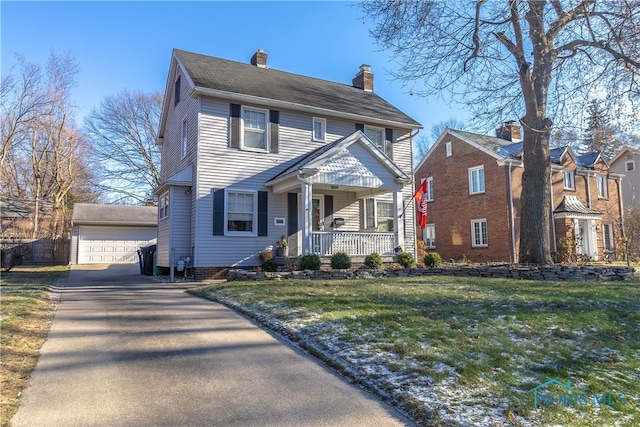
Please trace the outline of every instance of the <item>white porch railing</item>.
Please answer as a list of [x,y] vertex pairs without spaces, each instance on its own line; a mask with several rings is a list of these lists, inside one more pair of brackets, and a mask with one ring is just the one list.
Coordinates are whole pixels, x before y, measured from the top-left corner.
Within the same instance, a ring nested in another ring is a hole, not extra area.
[[373,253],[377,253],[381,255],[395,255],[394,251],[396,238],[394,232],[332,232],[322,231],[322,232],[312,232],[312,252],[320,256],[330,256],[338,252],[343,252],[349,255],[356,256],[365,256]]

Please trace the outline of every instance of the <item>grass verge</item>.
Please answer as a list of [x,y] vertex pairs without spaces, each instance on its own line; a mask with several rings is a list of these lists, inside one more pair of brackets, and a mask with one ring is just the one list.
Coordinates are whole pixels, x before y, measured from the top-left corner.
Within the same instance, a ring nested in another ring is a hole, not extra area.
[[0,282],[0,291],[2,299],[0,307],[0,376],[1,380],[0,407],[0,426],[5,427],[10,426],[10,421],[19,405],[19,398],[39,357],[39,351],[45,340],[50,327],[53,306],[49,286],[54,285],[56,281],[65,277],[68,273],[68,268],[63,266],[31,267],[20,266],[2,274]]
[[[340,281],[284,281],[219,283],[192,289],[192,293],[232,306],[301,346],[352,380],[365,385],[410,415],[421,425],[640,425],[640,282],[561,282],[515,281],[477,278],[427,277],[419,278]],[[553,398],[545,404],[540,394],[535,408],[533,389],[551,379],[564,383],[571,381],[571,391],[554,384],[537,390]]]

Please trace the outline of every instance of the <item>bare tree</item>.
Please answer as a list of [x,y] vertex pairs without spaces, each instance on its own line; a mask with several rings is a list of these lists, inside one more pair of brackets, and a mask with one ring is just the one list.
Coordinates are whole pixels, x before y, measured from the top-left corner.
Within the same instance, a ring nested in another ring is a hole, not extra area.
[[92,141],[98,160],[102,166],[101,187],[119,198],[115,201],[126,203],[144,202],[154,188],[160,184],[160,151],[156,144],[156,139],[162,105],[162,93],[154,93],[132,92],[125,90],[118,94],[105,98],[97,109],[93,110],[85,121],[85,130]]
[[2,123],[3,137],[2,166],[0,170],[0,194],[4,197],[14,197],[34,203],[30,238],[67,236],[69,229],[70,195],[78,185],[78,180],[90,180],[91,174],[85,162],[86,158],[78,154],[87,151],[86,139],[73,122],[74,107],[71,98],[71,90],[75,83],[79,68],[71,55],[57,55],[52,53],[45,68],[35,64],[30,64],[21,59],[19,63],[19,78],[13,74],[14,68],[3,80]]
[[550,263],[550,174],[549,141],[553,126],[570,120],[588,100],[592,91],[604,92],[617,101],[621,110],[639,99],[638,73],[640,65],[640,5],[638,0],[619,1],[507,0],[479,0],[474,2],[397,0],[392,2],[374,1],[361,3],[365,14],[374,21],[372,34],[381,45],[392,52],[401,68],[394,76],[404,81],[423,81],[424,90],[413,92],[423,95],[444,92],[465,102],[479,122],[490,119],[493,124],[519,117],[523,130],[524,170],[522,191],[519,258],[521,262]]
[[431,147],[446,129],[450,129],[461,130],[465,129],[465,123],[455,118],[450,118],[432,125],[429,136],[419,136],[415,144],[415,150],[414,150],[416,162],[420,162],[426,155]]

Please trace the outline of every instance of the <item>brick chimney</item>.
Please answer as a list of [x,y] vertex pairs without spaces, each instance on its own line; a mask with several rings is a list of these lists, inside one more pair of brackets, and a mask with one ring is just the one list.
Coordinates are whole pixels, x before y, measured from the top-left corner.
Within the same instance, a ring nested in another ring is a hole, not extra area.
[[253,65],[262,68],[267,68],[267,53],[262,50],[263,49],[258,49],[254,54],[251,59],[251,65]]
[[498,138],[506,140],[506,141],[519,142],[521,141],[521,130],[520,126],[516,124],[517,123],[513,120],[504,122],[500,128],[496,129],[496,135]]
[[352,81],[352,85],[357,88],[370,92],[373,92],[373,75],[370,71],[370,65],[362,64],[359,72]]

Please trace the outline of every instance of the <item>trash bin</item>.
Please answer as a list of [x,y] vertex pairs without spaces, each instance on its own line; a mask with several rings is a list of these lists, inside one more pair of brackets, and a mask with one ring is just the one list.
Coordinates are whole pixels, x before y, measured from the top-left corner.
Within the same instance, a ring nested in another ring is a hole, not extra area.
[[150,276],[154,274],[154,262],[155,254],[157,246],[155,244],[150,246],[140,248],[141,256],[141,274]]

